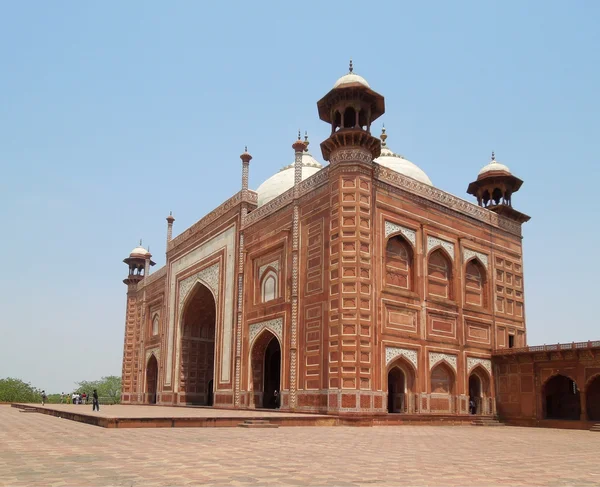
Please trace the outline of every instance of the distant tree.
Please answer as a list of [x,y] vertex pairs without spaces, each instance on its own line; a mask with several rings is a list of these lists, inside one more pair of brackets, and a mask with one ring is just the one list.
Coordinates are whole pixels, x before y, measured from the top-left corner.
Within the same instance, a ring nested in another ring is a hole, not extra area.
[[80,394],[85,392],[87,394],[92,395],[94,389],[96,389],[99,397],[106,398],[113,404],[117,404],[120,403],[121,393],[121,377],[115,376],[107,376],[95,381],[82,381],[77,383],[78,386],[75,392]]
[[6,378],[4,379],[0,379],[0,402],[41,402],[41,391],[27,383],[19,379],[11,378]]

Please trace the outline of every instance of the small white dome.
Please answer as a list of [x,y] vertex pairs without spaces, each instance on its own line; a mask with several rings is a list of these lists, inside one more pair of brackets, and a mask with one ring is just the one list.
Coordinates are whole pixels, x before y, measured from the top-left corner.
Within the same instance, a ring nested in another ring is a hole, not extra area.
[[[258,194],[258,206],[262,206],[273,199],[282,194],[294,186],[294,163],[285,167],[262,183],[256,190]],[[306,151],[302,156],[302,180],[304,180],[321,170],[323,166]]]
[[345,85],[354,83],[358,83],[370,89],[370,86],[366,80],[362,76],[352,73],[348,73],[337,80],[333,87],[334,89]]
[[478,176],[480,176],[486,173],[491,172],[504,171],[510,174],[511,174],[510,169],[505,165],[494,160],[493,159],[490,163],[485,166],[479,171]]
[[385,143],[387,137],[384,127],[381,138],[383,142],[380,156],[373,161],[394,171],[414,179],[428,185],[433,186],[432,182],[424,171],[403,156],[395,153],[388,148]]
[[132,250],[130,254],[130,257],[145,257],[148,253],[148,251],[144,248],[142,246],[138,246]]

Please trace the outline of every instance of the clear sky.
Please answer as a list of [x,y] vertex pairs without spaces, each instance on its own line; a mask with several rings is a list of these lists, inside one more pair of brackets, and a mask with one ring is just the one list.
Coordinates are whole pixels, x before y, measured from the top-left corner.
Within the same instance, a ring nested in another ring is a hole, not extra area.
[[588,1],[271,2],[22,2],[0,1],[0,257],[0,377],[17,376],[51,392],[70,391],[76,381],[121,373],[127,269],[122,261],[142,237],[160,267],[165,262],[166,215],[173,210],[176,235],[240,189],[240,155],[246,143],[254,158],[249,172],[252,189],[293,159],[292,143],[299,128],[308,131],[313,155],[321,160],[319,144],[328,134],[328,127],[318,120],[316,103],[347,70],[349,57],[375,90],[386,96],[386,113],[373,129],[377,135],[384,121],[390,148],[418,164],[439,188],[469,199],[465,189],[492,153],[526,183],[513,198],[515,208],[533,217],[524,227],[525,294],[529,345],[600,338],[599,320],[596,312],[598,281],[599,162],[600,2]]

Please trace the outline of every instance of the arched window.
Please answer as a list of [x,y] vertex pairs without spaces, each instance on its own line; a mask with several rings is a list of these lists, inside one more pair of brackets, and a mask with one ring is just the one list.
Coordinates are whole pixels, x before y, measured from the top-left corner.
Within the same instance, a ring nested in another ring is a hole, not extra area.
[[449,260],[441,249],[438,249],[431,253],[428,262],[428,293],[429,295],[452,299],[452,275],[451,264]]
[[485,283],[486,281],[485,270],[478,260],[474,259],[467,263],[465,274],[465,300],[466,304],[477,306],[487,306],[485,292]]
[[356,112],[354,108],[352,107],[347,107],[344,112],[343,122],[344,128],[351,128],[355,127],[356,123]]
[[264,276],[262,281],[261,290],[261,302],[267,302],[276,299],[278,296],[278,280],[276,272],[270,269]]
[[453,390],[454,382],[454,377],[452,373],[449,369],[444,363],[440,363],[432,370],[431,375],[431,392],[439,394],[452,394]]
[[160,315],[156,314],[153,316],[152,325],[152,335],[154,336],[158,335],[159,331],[159,316]]
[[399,236],[394,236],[388,240],[386,247],[386,255],[385,259],[386,273],[386,284],[399,287],[408,290],[413,290],[413,266],[412,249],[403,237]]

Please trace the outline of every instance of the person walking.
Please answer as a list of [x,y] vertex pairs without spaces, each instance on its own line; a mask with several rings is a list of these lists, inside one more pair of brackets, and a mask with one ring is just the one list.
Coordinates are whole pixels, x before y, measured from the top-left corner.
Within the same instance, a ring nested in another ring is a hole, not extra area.
[[99,412],[99,405],[98,394],[96,389],[94,389],[93,392],[93,411],[96,410]]
[[42,390],[41,394],[42,402],[41,401],[42,406],[44,406],[47,399],[47,394],[46,396],[45,390]]

